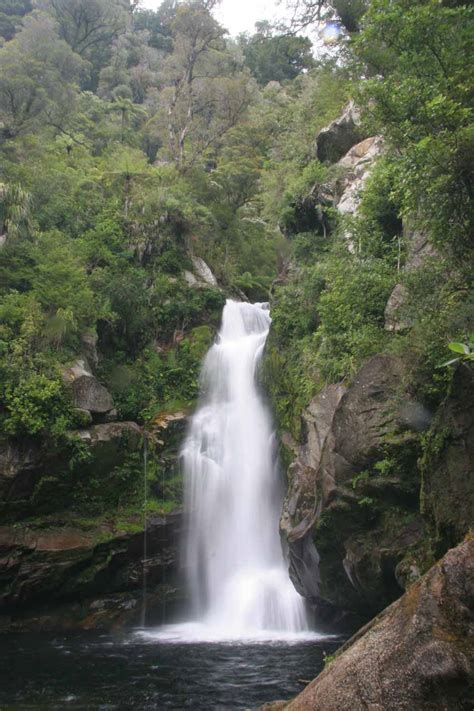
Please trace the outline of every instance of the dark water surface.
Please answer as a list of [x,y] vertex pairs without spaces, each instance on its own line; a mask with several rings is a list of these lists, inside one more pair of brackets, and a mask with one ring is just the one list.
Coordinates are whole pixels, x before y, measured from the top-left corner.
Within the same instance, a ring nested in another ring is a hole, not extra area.
[[288,643],[279,642],[258,644],[214,643],[167,644],[142,639],[132,634],[120,636],[85,634],[71,636],[39,634],[0,636],[0,711],[56,710],[79,709],[110,711],[132,709],[165,709],[202,711],[219,710],[240,710],[256,707],[263,702],[290,698],[304,688],[302,680],[311,680],[323,667],[323,655],[333,653],[343,640],[330,639]]

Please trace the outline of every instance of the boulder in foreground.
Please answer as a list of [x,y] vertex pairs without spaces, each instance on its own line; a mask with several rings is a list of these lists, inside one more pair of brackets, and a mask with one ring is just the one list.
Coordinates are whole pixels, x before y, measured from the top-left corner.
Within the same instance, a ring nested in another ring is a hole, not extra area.
[[400,599],[389,607],[358,633],[341,649],[334,661],[295,699],[286,703],[267,707],[289,711],[367,711],[470,711],[474,706],[474,536],[470,535],[464,543],[453,549],[439,562]]

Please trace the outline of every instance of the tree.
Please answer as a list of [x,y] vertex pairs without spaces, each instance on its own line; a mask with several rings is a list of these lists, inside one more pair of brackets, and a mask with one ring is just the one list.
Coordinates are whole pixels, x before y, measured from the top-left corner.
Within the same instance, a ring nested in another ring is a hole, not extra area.
[[257,32],[250,37],[242,34],[239,39],[239,44],[243,51],[247,65],[258,82],[263,85],[271,81],[277,81],[292,80],[302,72],[308,70],[314,66],[314,59],[312,55],[312,44],[309,38],[284,35],[276,36],[272,35],[272,30],[268,22],[257,23]]
[[474,148],[472,86],[472,64],[466,61],[472,41],[474,7],[463,5],[452,7],[441,4],[436,0],[421,0],[414,4],[408,0],[373,0],[365,16],[363,29],[353,43],[353,49],[359,61],[359,71],[371,78],[362,83],[359,104],[366,107],[366,118],[370,120],[372,130],[383,134],[397,153],[395,164],[396,185],[403,212],[427,221],[432,238],[443,248],[457,253],[465,263],[467,251],[471,249],[473,224],[472,205],[474,175],[472,159]]
[[181,167],[194,163],[197,158],[216,146],[222,138],[236,123],[247,108],[251,94],[249,78],[241,69],[235,56],[227,49],[223,38],[226,31],[213,19],[210,11],[216,2],[198,0],[178,6],[172,25],[174,50],[165,60],[162,77],[165,87],[159,96],[157,114],[153,119],[162,135],[166,124],[168,155]]
[[57,22],[59,27],[59,37],[69,44],[73,51],[92,63],[91,83],[84,88],[96,88],[100,69],[106,65],[111,55],[111,48],[115,39],[124,32],[131,20],[130,13],[130,6],[127,0],[36,0],[37,5],[51,14]]
[[170,24],[176,12],[176,2],[172,0],[169,2],[165,2],[155,11],[147,9],[140,9],[134,13],[133,20],[135,30],[141,31],[146,30],[149,34],[149,45],[157,50],[168,53],[172,51],[173,45]]
[[64,41],[59,39],[53,20],[44,13],[32,13],[24,18],[24,28],[0,50],[0,137],[4,139],[12,138],[33,128],[40,123],[60,127],[73,109],[76,92],[76,84],[84,73],[85,66],[80,57],[73,52]]
[[368,0],[287,0],[287,6],[291,11],[291,15],[290,28],[294,31],[299,31],[305,28],[317,25],[319,23],[336,19],[350,33],[359,32],[361,19],[368,6]]
[[0,248],[9,240],[29,234],[32,230],[31,221],[31,196],[18,185],[8,185],[0,183]]
[[136,103],[143,103],[149,90],[158,84],[158,70],[161,58],[157,50],[147,45],[148,35],[147,31],[134,32],[128,31],[116,39],[113,45],[109,64],[101,70],[97,92],[102,98],[111,99],[121,96],[126,96]]
[[32,8],[31,0],[3,0],[0,11],[0,36],[4,38],[7,41],[11,40],[21,25],[22,19],[27,13],[31,12]]

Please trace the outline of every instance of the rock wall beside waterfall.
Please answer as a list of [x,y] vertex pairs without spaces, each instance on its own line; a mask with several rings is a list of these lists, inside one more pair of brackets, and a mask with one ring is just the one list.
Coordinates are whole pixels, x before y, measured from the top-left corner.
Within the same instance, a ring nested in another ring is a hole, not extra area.
[[[7,441],[0,447],[0,504],[2,515],[0,530],[0,632],[30,630],[106,629],[112,626],[138,624],[141,616],[144,572],[143,429],[133,422],[112,422],[91,425],[71,433],[71,447],[55,450],[35,441]],[[182,519],[179,502],[181,483],[177,463],[177,452],[184,433],[186,413],[166,411],[157,416],[147,434],[150,464],[148,472],[147,552],[146,567],[148,620],[160,621],[182,605],[184,594],[180,575],[179,546]],[[161,511],[156,501],[167,501],[178,499],[169,510]]]
[[302,413],[301,435],[298,442],[287,432],[281,435],[284,458],[290,462],[287,471],[287,489],[280,525],[288,544],[291,576],[297,590],[313,604],[320,620],[336,621],[349,616],[349,625],[370,618],[399,597],[450,547],[458,544],[474,525],[473,471],[474,451],[474,373],[468,365],[457,365],[447,396],[434,409],[417,398],[410,387],[409,364],[402,357],[381,353],[367,360],[348,383],[324,386]]
[[[292,574],[298,588],[324,612],[327,605],[357,613],[364,619],[372,615],[401,595],[407,578],[414,575],[415,564],[411,556],[423,539],[425,524],[419,512],[420,475],[417,467],[420,433],[429,427],[431,415],[403,389],[403,362],[395,357],[379,355],[369,360],[360,370],[349,387],[327,386],[313,401],[303,416],[306,432],[305,441],[289,471],[289,491],[284,505],[282,527],[289,541]],[[319,559],[319,565],[307,565],[307,559]]]
[[[140,624],[142,606],[144,533],[141,518],[132,516],[119,522],[88,523],[71,521],[66,514],[48,526],[31,523],[20,527],[0,526],[0,631],[98,629],[107,629],[112,626]],[[147,528],[147,551],[146,574],[149,593],[147,603],[149,621],[160,621],[175,610],[183,596],[178,575],[178,541],[180,535],[181,513],[166,516],[150,516]]]
[[[385,351],[367,341],[366,350],[376,355],[359,357],[356,368],[339,382],[324,370],[323,356],[312,359],[311,347],[327,354],[328,332],[320,328],[322,318],[332,323],[344,318],[352,295],[346,292],[342,300],[332,299],[334,313],[320,315],[321,293],[335,263],[330,261],[326,272],[320,267],[329,238],[349,253],[348,268],[367,270],[368,277],[355,285],[359,290],[367,282],[367,300],[375,298],[370,293],[370,271],[379,267],[357,240],[357,229],[375,214],[364,212],[363,192],[388,148],[380,137],[361,135],[357,112],[350,103],[341,116],[317,137],[318,157],[329,165],[327,182],[307,205],[306,223],[312,223],[316,241],[322,238],[311,264],[311,252],[296,256],[274,290],[274,323],[265,364],[265,378],[277,412],[282,459],[288,480],[280,527],[289,547],[290,574],[296,588],[315,606],[320,621],[348,619],[349,625],[368,619],[402,595],[448,548],[458,544],[474,524],[473,475],[473,371],[462,364],[452,373],[433,368],[444,360],[442,354],[423,371],[416,343],[413,351],[395,340],[410,333],[419,315],[406,283],[425,283],[429,271],[438,269],[441,256],[430,240],[429,230],[413,217],[399,218],[389,200],[385,202],[372,187],[371,200],[382,200],[378,240],[388,233],[393,244],[398,240],[398,256],[393,252],[394,277],[377,305],[377,328],[369,331]],[[321,215],[330,203],[340,216],[337,221],[321,224]],[[333,351],[348,345],[346,335],[340,327],[333,340]],[[439,382],[452,380],[448,394],[432,396]],[[307,338],[306,352],[295,348],[293,340]],[[344,288],[343,278],[331,286],[337,292]],[[304,225],[295,230],[295,239],[301,239]],[[355,336],[364,335],[361,323],[355,328]],[[384,171],[375,174],[384,180]],[[353,326],[347,318],[346,330]],[[289,378],[283,372],[293,369]]]
[[[146,572],[149,621],[160,620],[181,605],[184,595],[179,558],[183,485],[178,461],[189,409],[196,392],[200,362],[213,337],[209,311],[203,310],[194,328],[156,335],[148,353],[152,363],[148,371],[141,360],[135,370],[121,361],[111,364],[106,342],[93,331],[85,331],[77,340],[74,357],[69,352],[55,372],[64,396],[62,404],[65,425],[57,432],[44,428],[24,436],[0,432],[0,630],[103,628],[121,624],[135,624],[140,620],[144,571],[145,489],[144,452],[146,443],[148,458],[146,489],[147,549]],[[195,257],[192,262],[200,285],[199,297],[189,288],[186,293],[192,303],[200,302],[214,277],[204,261]],[[223,299],[218,288],[213,289],[219,308]],[[165,399],[163,385],[172,390]],[[141,411],[145,404],[150,405],[144,416]]]

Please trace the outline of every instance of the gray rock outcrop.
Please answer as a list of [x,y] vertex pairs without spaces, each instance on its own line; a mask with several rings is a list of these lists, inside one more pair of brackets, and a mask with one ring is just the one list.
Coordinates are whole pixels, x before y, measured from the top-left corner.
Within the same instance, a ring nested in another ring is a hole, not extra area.
[[337,167],[343,171],[344,176],[341,182],[340,190],[342,191],[337,202],[337,209],[340,214],[352,216],[356,214],[361,200],[361,194],[365,184],[370,174],[375,162],[383,151],[383,140],[379,137],[370,137],[353,146],[343,158],[337,163]]
[[90,363],[93,369],[97,368],[99,361],[99,356],[97,348],[98,338],[97,333],[93,331],[86,331],[81,336],[81,343],[84,354],[87,362]]
[[[113,475],[115,468],[121,466],[131,454],[141,450],[142,442],[142,430],[135,422],[114,422],[99,424],[70,432],[70,447],[65,447],[61,450],[42,447],[37,442],[25,442],[8,441],[0,444],[0,512],[4,522],[21,520],[28,517],[51,514],[65,506],[71,506],[71,499],[78,484],[82,485],[90,477],[99,485]],[[86,447],[83,453],[87,455],[84,461],[76,462],[72,468],[70,459],[75,440],[80,440]]]
[[394,288],[387,302],[384,313],[385,317],[385,323],[384,327],[386,331],[396,332],[404,330],[408,328],[412,325],[409,320],[401,317],[401,311],[406,303],[409,295],[408,288],[404,285],[399,283]]
[[190,288],[207,288],[212,287],[217,288],[218,284],[217,279],[208,265],[201,257],[192,256],[191,259],[194,271],[185,270],[183,274],[185,280]]
[[25,439],[21,442],[11,440],[0,443],[0,501],[8,501],[12,499],[27,497],[31,492],[37,477],[38,470],[41,464],[41,455],[39,446],[35,443]]
[[470,366],[462,364],[457,367],[452,380],[449,394],[438,410],[432,427],[427,436],[427,446],[421,466],[423,472],[421,499],[424,513],[437,533],[437,537],[444,546],[454,545],[474,527],[474,374]]
[[350,101],[340,116],[320,131],[316,141],[317,149],[317,156],[320,161],[326,163],[335,163],[347,153],[350,148],[360,141],[363,137],[360,127],[360,114],[353,101]]
[[107,389],[102,385],[92,373],[86,361],[84,360],[78,360],[69,368],[63,374],[64,381],[70,386],[72,394],[74,407],[78,409],[89,411],[93,415],[104,415],[114,410],[114,403],[111,395]]
[[194,268],[195,273],[200,280],[204,282],[209,286],[216,287],[217,285],[217,280],[210,268],[207,264],[202,258],[193,256],[192,261]]
[[290,553],[290,575],[297,590],[308,599],[317,602],[319,598],[320,587],[319,570],[319,556],[314,545],[311,535],[307,535],[315,521],[315,476],[327,438],[330,433],[335,411],[346,389],[340,385],[330,385],[323,389],[311,402],[307,409],[303,413],[303,424],[305,432],[305,443],[296,449],[297,458],[288,469],[289,487],[284,503],[280,525],[287,539]]
[[71,432],[71,436],[77,436],[83,441],[88,443],[92,446],[116,442],[124,437],[129,439],[138,440],[141,436],[142,430],[135,422],[113,422],[109,423],[99,424],[87,429],[83,429]]

